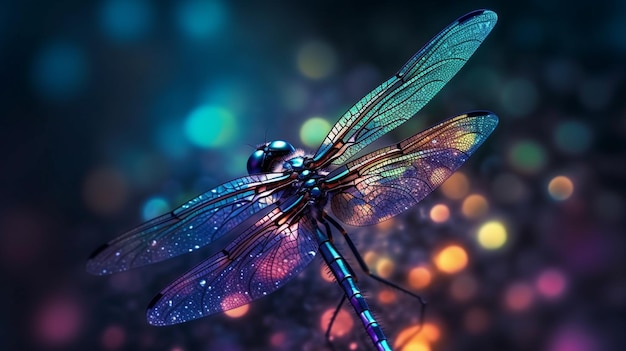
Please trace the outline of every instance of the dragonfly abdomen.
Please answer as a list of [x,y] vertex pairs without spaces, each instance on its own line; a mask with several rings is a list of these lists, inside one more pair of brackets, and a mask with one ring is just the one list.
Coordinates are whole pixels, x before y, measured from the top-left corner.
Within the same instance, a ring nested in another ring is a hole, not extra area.
[[385,336],[379,323],[375,320],[365,299],[360,290],[356,284],[354,275],[349,265],[326,236],[317,227],[317,236],[320,243],[319,247],[321,255],[330,269],[333,275],[344,291],[347,298],[359,317],[369,336],[378,350],[383,351],[390,351],[392,350]]

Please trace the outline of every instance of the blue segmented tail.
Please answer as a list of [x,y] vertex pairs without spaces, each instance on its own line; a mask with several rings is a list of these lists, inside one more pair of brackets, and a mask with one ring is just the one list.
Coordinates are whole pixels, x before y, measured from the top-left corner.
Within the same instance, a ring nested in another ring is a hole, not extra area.
[[379,324],[374,318],[364,297],[361,293],[355,282],[354,276],[348,264],[330,241],[327,235],[326,236],[318,227],[316,230],[317,238],[320,243],[319,248],[322,256],[337,281],[343,289],[348,300],[355,310],[376,348],[380,351],[392,351],[391,347]]

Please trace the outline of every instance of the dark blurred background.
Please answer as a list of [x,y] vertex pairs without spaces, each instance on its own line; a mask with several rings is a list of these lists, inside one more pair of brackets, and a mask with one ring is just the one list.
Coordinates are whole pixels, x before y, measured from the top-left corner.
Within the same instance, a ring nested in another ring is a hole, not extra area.
[[[1,277],[0,350],[322,350],[328,317],[340,299],[341,290],[326,279],[320,259],[290,284],[235,315],[218,315],[163,329],[146,325],[144,311],[152,296],[203,257],[201,253],[111,277],[93,277],[83,271],[87,256],[98,245],[220,183],[245,174],[245,161],[257,143],[283,138],[310,151],[345,110],[395,71],[431,37],[462,14],[481,7],[496,10],[500,22],[464,69],[414,119],[381,139],[377,146],[397,141],[443,119],[473,109],[491,109],[502,118],[496,131],[450,182],[406,214],[371,228],[347,228],[373,270],[429,300],[423,332],[413,337],[420,308],[418,301],[362,277],[360,282],[376,315],[394,344],[403,343],[402,350],[537,350],[560,351],[621,350],[626,346],[626,257],[623,184],[626,173],[626,104],[625,97],[626,1],[564,1],[344,2],[276,3],[205,0],[158,2],[138,0],[67,1],[1,1],[0,6],[0,166],[0,267]],[[344,307],[332,332],[337,349],[369,350],[373,347],[350,308]]]

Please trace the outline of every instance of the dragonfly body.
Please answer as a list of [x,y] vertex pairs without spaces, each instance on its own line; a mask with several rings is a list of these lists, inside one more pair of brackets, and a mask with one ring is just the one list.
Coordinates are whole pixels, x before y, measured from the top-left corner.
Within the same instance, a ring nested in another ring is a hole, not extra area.
[[402,213],[422,200],[456,170],[485,140],[496,127],[499,119],[489,111],[476,111],[453,117],[396,144],[356,157],[364,147],[413,116],[456,74],[493,28],[498,17],[489,10],[478,10],[459,18],[436,36],[419,51],[391,78],[372,91],[345,113],[331,130],[315,154],[306,154],[281,139],[263,144],[251,155],[247,165],[249,175],[225,183],[202,194],[170,212],[153,219],[100,247],[88,258],[87,271],[100,275],[114,273],[158,262],[209,246],[214,249],[212,255],[165,288],[150,303],[147,310],[148,323],[159,326],[179,323],[242,306],[271,293],[299,274],[320,253],[359,317],[374,345],[380,350],[391,350],[388,341],[356,284],[356,275],[333,244],[331,225],[342,233],[363,269],[368,270],[346,232],[331,215],[347,224],[359,226],[375,224]]

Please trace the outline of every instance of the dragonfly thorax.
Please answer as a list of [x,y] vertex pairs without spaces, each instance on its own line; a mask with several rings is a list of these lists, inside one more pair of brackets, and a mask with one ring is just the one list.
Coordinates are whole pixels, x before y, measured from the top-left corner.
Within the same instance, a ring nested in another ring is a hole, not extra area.
[[268,142],[259,146],[252,154],[249,158],[247,164],[247,170],[250,175],[271,172],[278,162],[282,162],[287,156],[295,152],[295,148],[290,143],[280,140]]

